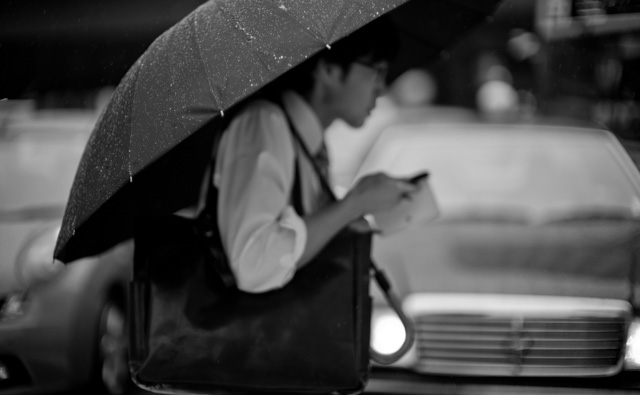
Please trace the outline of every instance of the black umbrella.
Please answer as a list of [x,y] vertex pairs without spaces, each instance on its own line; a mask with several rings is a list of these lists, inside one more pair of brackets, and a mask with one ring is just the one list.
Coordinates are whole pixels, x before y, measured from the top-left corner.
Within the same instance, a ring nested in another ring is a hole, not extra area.
[[55,253],[56,258],[66,262],[98,253],[132,236],[132,219],[140,213],[159,212],[170,213],[195,201],[205,165],[209,157],[212,133],[206,133],[223,119],[224,112],[314,54],[383,14],[389,13],[398,29],[401,43],[398,60],[391,67],[391,77],[396,76],[411,66],[426,64],[493,13],[499,0],[210,0],[160,36],[130,69],[117,88],[109,104],[97,122],[82,159],[71,191]]

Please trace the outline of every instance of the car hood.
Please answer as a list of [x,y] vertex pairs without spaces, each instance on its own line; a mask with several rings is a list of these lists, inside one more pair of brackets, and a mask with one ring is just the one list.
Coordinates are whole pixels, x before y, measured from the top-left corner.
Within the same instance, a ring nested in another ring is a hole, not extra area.
[[548,225],[458,222],[436,222],[386,236],[375,236],[373,246],[373,258],[388,275],[399,295],[424,292],[517,294],[592,297],[631,300],[631,278],[637,287],[638,273],[634,244],[640,234],[640,223],[633,221],[597,221],[593,223],[575,223]]

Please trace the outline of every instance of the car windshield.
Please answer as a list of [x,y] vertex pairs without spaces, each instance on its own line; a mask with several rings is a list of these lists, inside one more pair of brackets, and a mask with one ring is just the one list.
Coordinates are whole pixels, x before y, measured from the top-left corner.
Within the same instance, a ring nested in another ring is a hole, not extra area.
[[[431,173],[430,183],[443,217],[486,217],[518,220],[541,221],[575,218],[622,218],[640,215],[639,176],[623,149],[605,134],[597,135],[590,131],[586,133],[564,133],[548,129],[510,130],[503,126],[470,126],[464,127],[443,126],[430,129],[417,127],[412,130],[390,130],[364,163],[363,173],[384,169],[398,176],[410,175],[426,169]],[[399,133],[402,137],[394,140]]]

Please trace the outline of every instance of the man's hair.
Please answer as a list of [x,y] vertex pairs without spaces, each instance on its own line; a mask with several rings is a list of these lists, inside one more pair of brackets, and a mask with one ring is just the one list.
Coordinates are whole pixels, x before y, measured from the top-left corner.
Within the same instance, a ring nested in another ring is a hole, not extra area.
[[388,16],[384,15],[353,32],[349,35],[317,53],[282,76],[276,83],[278,89],[292,89],[304,95],[312,89],[314,81],[313,72],[320,59],[328,63],[337,65],[347,72],[352,63],[359,60],[369,63],[375,63],[383,61],[391,61],[397,53],[398,40],[395,29]]
[[373,63],[384,61],[391,61],[395,56],[397,51],[398,41],[396,34],[395,29],[388,16],[385,15],[380,17],[364,26],[332,45],[328,48],[315,55],[319,59],[324,59],[327,63],[337,64],[346,70],[354,61],[363,60]]

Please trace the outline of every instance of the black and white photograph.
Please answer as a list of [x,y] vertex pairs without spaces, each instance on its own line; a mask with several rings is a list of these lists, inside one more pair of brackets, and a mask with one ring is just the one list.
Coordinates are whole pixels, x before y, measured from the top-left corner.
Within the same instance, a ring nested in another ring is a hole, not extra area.
[[150,395],[154,394],[305,395],[640,395],[640,0],[3,0],[0,5],[0,395]]

